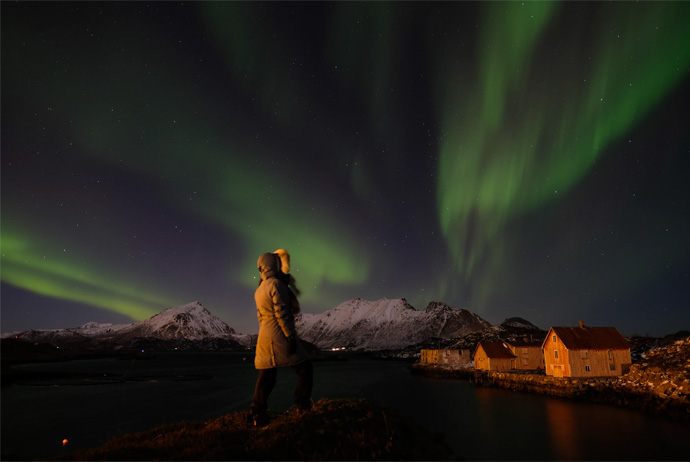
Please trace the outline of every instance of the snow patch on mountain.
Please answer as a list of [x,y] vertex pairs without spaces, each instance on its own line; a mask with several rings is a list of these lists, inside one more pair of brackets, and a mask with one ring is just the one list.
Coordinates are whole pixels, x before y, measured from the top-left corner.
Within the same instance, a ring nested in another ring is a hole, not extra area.
[[382,299],[375,301],[368,301],[357,298],[344,302],[332,309],[319,314],[304,313],[296,318],[296,326],[299,336],[323,349],[347,347],[348,348],[377,350],[401,348],[433,337],[448,338],[459,337],[463,335],[490,327],[489,323],[477,315],[466,310],[453,308],[441,302],[431,302],[424,311],[418,311],[404,299]]

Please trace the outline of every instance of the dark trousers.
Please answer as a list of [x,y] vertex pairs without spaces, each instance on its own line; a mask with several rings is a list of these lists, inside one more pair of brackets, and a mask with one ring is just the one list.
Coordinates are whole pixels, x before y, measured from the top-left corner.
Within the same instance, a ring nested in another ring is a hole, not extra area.
[[[297,380],[294,395],[294,402],[297,407],[305,409],[311,408],[311,396],[313,385],[313,366],[311,361],[305,361],[292,367],[297,375]],[[268,369],[259,369],[251,410],[254,414],[261,413],[265,413],[268,407],[267,402],[270,395],[277,381],[277,368],[272,368]]]

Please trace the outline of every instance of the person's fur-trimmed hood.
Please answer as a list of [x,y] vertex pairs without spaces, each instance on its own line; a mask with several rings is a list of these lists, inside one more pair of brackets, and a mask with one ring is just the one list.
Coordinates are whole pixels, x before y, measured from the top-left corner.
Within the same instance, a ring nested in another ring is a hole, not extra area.
[[278,275],[280,271],[280,257],[273,253],[266,253],[261,255],[258,259],[257,264],[259,270],[261,274],[262,280],[264,280]]

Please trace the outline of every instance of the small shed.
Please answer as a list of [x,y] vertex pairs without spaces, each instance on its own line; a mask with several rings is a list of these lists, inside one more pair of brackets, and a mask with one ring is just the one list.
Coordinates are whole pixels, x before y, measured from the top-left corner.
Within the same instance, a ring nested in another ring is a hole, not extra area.
[[543,344],[546,374],[555,377],[594,377],[619,376],[627,373],[631,365],[630,345],[615,327],[586,327],[581,321],[579,327],[551,327]]
[[471,363],[470,350],[452,349],[422,349],[421,354],[420,363],[425,364],[441,364],[450,365]]
[[478,344],[474,354],[474,359],[475,369],[480,370],[485,370],[494,371],[514,369],[516,364],[516,357],[509,347],[508,343],[500,341],[482,342]]

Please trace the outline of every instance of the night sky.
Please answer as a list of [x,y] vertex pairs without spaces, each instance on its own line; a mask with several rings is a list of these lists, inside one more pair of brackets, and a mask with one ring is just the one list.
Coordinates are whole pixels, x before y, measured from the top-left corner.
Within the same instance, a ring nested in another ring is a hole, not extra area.
[[482,2],[335,2],[281,3],[209,2],[2,2],[2,331],[75,327],[90,321],[124,323],[143,320],[167,308],[197,300],[239,332],[258,331],[253,294],[258,282],[257,257],[280,248],[289,250],[304,312],[319,313],[350,299],[406,298],[418,310],[435,300],[475,312],[493,324],[518,315],[547,330],[552,325],[616,326],[624,335],[664,335],[690,326],[690,2]]

